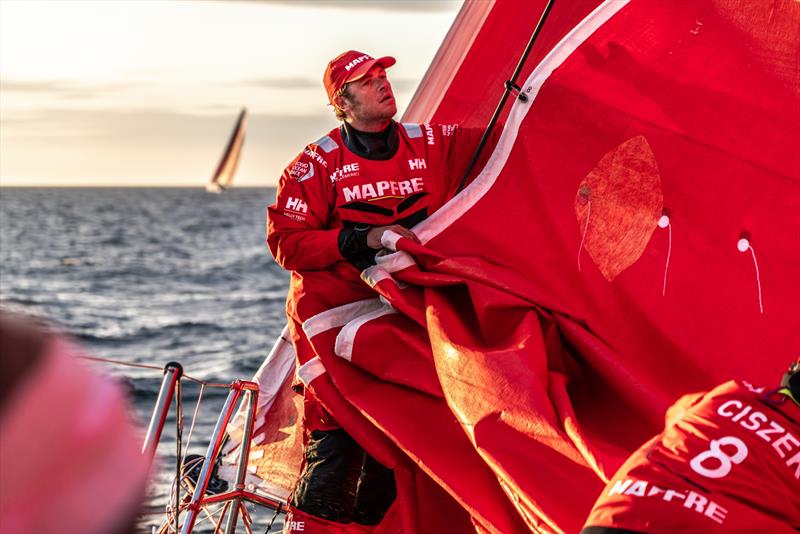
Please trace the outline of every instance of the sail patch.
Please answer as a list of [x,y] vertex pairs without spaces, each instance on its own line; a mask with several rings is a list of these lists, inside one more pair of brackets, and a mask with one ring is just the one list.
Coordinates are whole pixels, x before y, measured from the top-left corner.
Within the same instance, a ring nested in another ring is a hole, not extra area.
[[575,201],[575,211],[578,223],[585,236],[585,249],[606,279],[611,281],[640,258],[662,214],[663,198],[661,179],[654,153],[644,136],[640,135],[630,139],[604,155],[579,186]]

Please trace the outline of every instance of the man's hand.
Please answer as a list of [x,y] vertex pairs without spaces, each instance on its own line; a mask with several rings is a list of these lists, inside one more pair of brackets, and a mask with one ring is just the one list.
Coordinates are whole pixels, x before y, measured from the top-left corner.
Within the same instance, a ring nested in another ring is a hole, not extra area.
[[381,241],[381,238],[384,232],[390,230],[398,234],[402,237],[408,238],[419,244],[420,242],[416,235],[410,230],[400,225],[395,224],[393,225],[383,226],[371,228],[367,235],[367,244],[369,248],[377,250],[383,248]]

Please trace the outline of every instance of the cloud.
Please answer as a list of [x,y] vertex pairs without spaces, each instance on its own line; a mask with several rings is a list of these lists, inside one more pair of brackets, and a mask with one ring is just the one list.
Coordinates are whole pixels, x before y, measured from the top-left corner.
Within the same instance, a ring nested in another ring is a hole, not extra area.
[[[236,120],[237,108],[224,115],[195,115],[157,110],[114,111],[106,110],[72,110],[49,108],[12,115],[10,123],[4,115],[1,134],[5,157],[0,158],[0,173],[4,182],[31,185],[53,182],[52,177],[57,177],[62,185],[80,184],[90,180],[95,183],[130,185],[160,179],[163,185],[202,185],[213,172]],[[236,183],[250,185],[274,185],[284,167],[303,147],[338,124],[333,115],[323,110],[316,116],[295,116],[280,114],[255,113],[249,114],[248,129],[242,161]]]
[[317,88],[321,87],[321,81],[312,80],[308,78],[298,77],[285,78],[269,77],[259,78],[246,80],[239,82],[229,82],[229,85],[245,86],[268,89],[300,89]]
[[137,83],[117,83],[95,84],[70,82],[62,80],[11,80],[7,79],[0,79],[0,91],[6,92],[33,93],[61,94],[66,96],[75,95],[94,95],[100,93],[107,93],[114,92],[141,86],[143,84]]
[[393,88],[395,93],[402,91],[409,91],[414,89],[418,86],[419,81],[415,79],[403,78],[392,78],[390,73],[389,79]]
[[[267,77],[238,81],[226,82],[227,85],[244,86],[265,89],[293,90],[314,89],[318,89],[322,92],[322,80],[315,80],[301,77],[283,78]],[[413,90],[419,81],[407,78],[393,78],[390,73],[389,78],[395,91]]]
[[297,6],[327,9],[354,9],[390,12],[452,12],[455,6],[459,6],[464,2],[460,0],[384,0],[380,1],[370,0],[235,0],[241,2],[283,5],[293,7]]
[[31,92],[44,93],[61,92],[65,90],[65,83],[60,81],[11,81],[4,79],[0,79],[0,91],[21,92]]
[[0,93],[21,93],[27,95],[34,95],[52,98],[61,98],[71,100],[86,100],[107,94],[111,94],[121,91],[141,86],[144,84],[134,83],[92,84],[71,82],[62,80],[18,80],[0,79]]

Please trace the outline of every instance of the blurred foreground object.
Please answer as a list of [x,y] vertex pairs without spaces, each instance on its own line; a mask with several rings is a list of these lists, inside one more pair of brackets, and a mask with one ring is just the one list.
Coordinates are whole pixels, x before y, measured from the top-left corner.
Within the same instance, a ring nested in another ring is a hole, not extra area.
[[116,383],[95,373],[76,360],[79,351],[62,337],[29,319],[0,310],[0,533],[114,533],[131,531],[144,493],[148,469],[147,459],[140,453],[142,437],[133,422],[127,401]]

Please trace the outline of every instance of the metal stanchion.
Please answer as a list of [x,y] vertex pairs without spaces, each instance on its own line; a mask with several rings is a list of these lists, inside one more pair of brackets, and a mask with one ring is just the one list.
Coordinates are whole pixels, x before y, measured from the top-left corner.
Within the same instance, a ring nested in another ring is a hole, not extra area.
[[192,499],[188,507],[187,514],[181,533],[186,534],[192,532],[202,501],[208,485],[214,462],[220,450],[225,430],[238,400],[242,392],[242,386],[235,382],[226,400],[215,427],[195,489]]
[[142,449],[142,453],[152,459],[159,441],[167,415],[175,390],[176,384],[183,374],[183,368],[178,362],[168,362],[164,369],[164,375],[156,404],[154,408],[143,445]]
[[[237,492],[243,492],[245,488],[245,480],[249,458],[250,446],[254,420],[258,397],[258,390],[249,389],[248,403],[245,427],[240,450],[239,462],[237,468],[237,476],[235,490]],[[242,499],[238,495],[234,497],[232,507],[238,513],[232,513],[229,517],[226,529],[226,534],[234,534],[237,520],[239,507]]]
[[[181,530],[181,534],[191,534],[201,509],[205,506],[216,503],[229,503],[226,509],[229,514],[226,525],[226,534],[234,534],[239,514],[244,501],[274,509],[280,509],[284,504],[281,500],[256,494],[245,490],[245,483],[259,391],[258,383],[238,380],[231,384],[231,388],[218,419],[204,459],[204,463],[191,500],[186,509],[186,516]],[[222,447],[226,429],[233,416],[236,407],[244,393],[249,393],[246,419],[238,461],[236,486],[233,490],[220,494],[206,496],[214,465]]]

